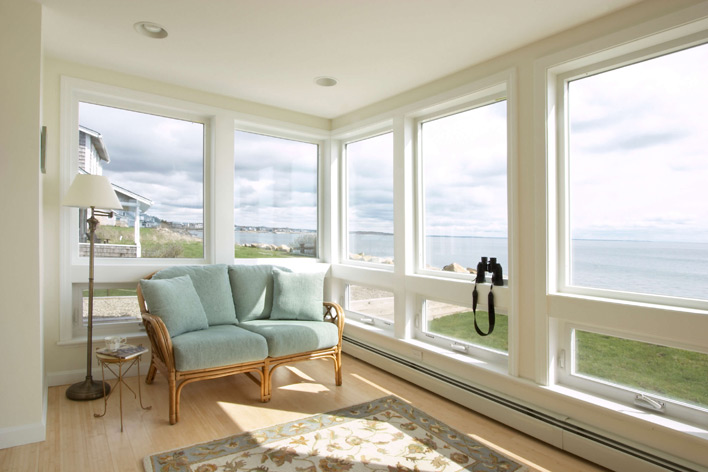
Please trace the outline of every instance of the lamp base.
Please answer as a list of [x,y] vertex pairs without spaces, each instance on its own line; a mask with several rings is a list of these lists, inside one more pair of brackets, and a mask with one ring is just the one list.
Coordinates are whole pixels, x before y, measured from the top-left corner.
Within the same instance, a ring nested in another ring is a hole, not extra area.
[[84,381],[71,385],[66,392],[66,397],[72,400],[79,401],[93,400],[104,397],[104,391],[106,396],[110,391],[110,386],[107,382],[93,381],[91,377],[87,377]]

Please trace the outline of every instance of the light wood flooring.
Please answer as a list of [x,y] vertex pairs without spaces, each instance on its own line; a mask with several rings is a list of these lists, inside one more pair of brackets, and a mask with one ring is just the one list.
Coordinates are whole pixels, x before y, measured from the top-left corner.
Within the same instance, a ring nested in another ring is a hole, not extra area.
[[[170,426],[168,420],[166,380],[158,373],[152,385],[141,384],[144,404],[153,406],[151,410],[141,410],[137,400],[124,390],[123,403],[124,433],[120,432],[118,393],[109,400],[107,415],[102,418],[94,418],[94,413],[102,413],[104,404],[102,399],[88,402],[69,401],[65,396],[66,386],[49,388],[47,424],[47,441],[0,450],[0,471],[143,471],[142,460],[147,455],[245,432],[365,402],[390,394],[394,394],[456,429],[528,466],[531,471],[572,472],[601,472],[606,470],[527,436],[345,354],[343,361],[343,386],[335,387],[331,361],[311,361],[278,368],[274,373],[272,401],[264,404],[259,402],[259,387],[244,375],[194,383],[183,388],[180,423]],[[137,376],[126,379],[133,388],[137,388]]]

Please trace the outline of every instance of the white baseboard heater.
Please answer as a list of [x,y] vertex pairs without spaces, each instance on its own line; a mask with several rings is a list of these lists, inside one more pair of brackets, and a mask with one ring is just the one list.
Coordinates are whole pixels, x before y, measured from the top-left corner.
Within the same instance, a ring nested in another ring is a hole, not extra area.
[[[427,382],[422,387],[498,421],[585,459],[611,469],[624,472],[636,471],[641,472],[667,471],[676,472],[705,472],[704,467],[693,468],[637,448],[612,438],[607,437],[572,423],[463,382],[394,354],[362,342],[345,335],[342,339],[345,343],[345,352],[412,382],[419,384],[422,376],[433,382]],[[444,394],[450,387],[497,407],[496,411],[505,410],[500,414],[488,414],[487,409],[482,410]],[[535,427],[562,434],[562,446],[553,440],[534,433],[531,423],[535,423]]]

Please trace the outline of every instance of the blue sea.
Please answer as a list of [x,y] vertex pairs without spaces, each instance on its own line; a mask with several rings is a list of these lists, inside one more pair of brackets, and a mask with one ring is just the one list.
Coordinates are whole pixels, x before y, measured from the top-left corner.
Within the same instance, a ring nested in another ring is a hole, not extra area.
[[[633,292],[702,299],[708,299],[708,243],[624,241],[589,240],[573,240],[571,252],[571,285]],[[509,268],[506,238],[453,237],[429,236],[427,240],[426,265],[441,267],[454,262],[466,267],[475,268],[481,256],[495,257],[502,266],[506,277]],[[350,252],[388,258],[393,257],[393,236],[389,234],[371,233],[351,233],[350,238]],[[280,245],[292,245],[301,233],[260,233],[235,231],[236,243],[256,242]]]

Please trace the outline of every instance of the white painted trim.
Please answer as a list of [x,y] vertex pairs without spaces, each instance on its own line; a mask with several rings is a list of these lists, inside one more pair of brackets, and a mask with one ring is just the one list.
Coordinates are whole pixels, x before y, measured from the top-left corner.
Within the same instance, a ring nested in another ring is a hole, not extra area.
[[8,448],[32,443],[41,442],[46,439],[46,413],[45,415],[45,419],[41,422],[12,427],[4,428],[0,429],[0,449]]
[[[83,381],[86,377],[86,368],[77,370],[68,370],[49,373],[46,377],[48,387],[57,387],[67,385],[71,385],[75,383]],[[144,354],[140,361],[140,375],[144,378],[150,364],[150,359],[148,354]],[[94,359],[94,365],[91,370],[91,374],[94,381],[99,381],[102,379],[101,366],[95,366],[96,361]],[[125,373],[125,377],[133,377],[137,376],[137,365]],[[106,373],[105,381],[113,385],[115,378],[107,369]],[[141,388],[145,387],[144,383]]]

